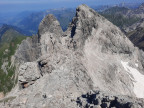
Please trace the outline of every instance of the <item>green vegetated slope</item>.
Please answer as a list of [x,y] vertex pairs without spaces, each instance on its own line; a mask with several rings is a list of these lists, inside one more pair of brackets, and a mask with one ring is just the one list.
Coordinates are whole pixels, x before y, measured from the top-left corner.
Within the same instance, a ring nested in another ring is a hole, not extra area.
[[0,44],[7,43],[13,40],[18,37],[22,37],[23,35],[15,30],[11,29],[8,29],[3,35],[0,40]]
[[126,27],[124,26],[129,26],[139,21],[141,19],[137,17],[132,17],[126,16],[126,13],[131,10],[127,9],[129,8],[121,7],[113,7],[111,8],[110,8],[100,13],[100,14],[106,18],[111,22],[117,26],[121,28]]
[[[1,36],[0,45],[0,92],[2,92],[6,93],[10,91],[14,86],[16,82],[15,69],[15,67],[13,66],[11,66],[11,60],[12,54],[13,56],[17,48],[17,45],[21,43],[26,37],[15,30],[13,29],[7,29],[9,30],[5,30]],[[6,71],[5,72],[2,68],[2,66],[5,67]]]

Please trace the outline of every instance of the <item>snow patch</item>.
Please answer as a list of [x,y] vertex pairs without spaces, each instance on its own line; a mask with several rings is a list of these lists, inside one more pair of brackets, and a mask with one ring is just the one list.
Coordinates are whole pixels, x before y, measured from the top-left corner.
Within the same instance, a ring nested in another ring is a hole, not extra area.
[[134,77],[132,78],[133,77],[129,77],[133,80],[134,88],[134,92],[137,98],[144,98],[144,75],[141,74],[138,70],[134,68],[129,66],[128,63],[129,62],[125,62],[121,61],[121,63],[126,71]]
[[135,64],[137,68],[138,66],[137,62],[136,64]]

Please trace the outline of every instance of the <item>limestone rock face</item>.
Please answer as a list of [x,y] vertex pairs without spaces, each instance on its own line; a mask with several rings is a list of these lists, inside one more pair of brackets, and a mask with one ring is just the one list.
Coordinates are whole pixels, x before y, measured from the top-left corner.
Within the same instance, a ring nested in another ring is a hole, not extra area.
[[[144,77],[143,73],[144,59],[144,53],[134,46],[126,36],[121,32],[119,28],[115,26],[103,17],[89,7],[85,5],[80,5],[76,11],[76,15],[73,19],[66,32],[63,32],[61,28],[59,23],[53,15],[49,15],[44,18],[40,24],[38,34],[38,36],[32,38],[29,38],[22,43],[14,56],[17,63],[18,61],[18,85],[5,97],[15,97],[13,100],[9,101],[10,105],[9,108],[15,108],[19,107],[26,108],[76,108],[81,107],[92,108],[96,107],[99,108],[103,108],[110,107],[110,104],[114,102],[117,95],[125,95],[124,99],[132,96],[129,106],[130,104],[133,108],[133,104],[142,107],[144,107],[141,101],[136,98],[144,98],[143,91],[144,93],[144,88],[143,81]],[[113,99],[108,102],[104,102],[101,100],[105,97],[102,97],[97,100],[91,101],[97,103],[96,106],[91,107],[91,104],[84,102],[86,104],[83,106],[79,105],[76,99],[91,90],[92,91],[98,90],[108,93],[113,96],[109,98]],[[0,106],[4,107],[8,104],[3,104]],[[125,105],[124,101],[120,101],[123,105]],[[112,107],[120,108],[120,106],[114,106]],[[129,102],[128,100],[125,102]]]
[[34,82],[35,81],[41,77],[41,75],[40,71],[38,67],[38,63],[32,62],[26,62],[26,63],[20,66],[19,70],[19,74],[18,81],[19,81],[21,85],[19,85],[23,87],[21,88],[25,88],[24,85],[28,85],[27,86],[30,84],[33,84]]
[[40,36],[48,32],[53,33],[58,35],[62,35],[57,33],[62,33],[62,30],[59,23],[55,17],[51,14],[50,14],[44,18],[41,22],[39,26],[38,32],[39,36]]
[[41,54],[40,47],[38,41],[38,36],[32,36],[34,37],[30,37],[23,41],[22,42],[20,46],[19,44],[19,47],[16,52],[14,58],[14,60],[18,62],[19,64],[27,62],[35,61],[39,58]]
[[[61,28],[59,23],[53,15],[49,15],[45,17],[40,24],[39,27],[38,33],[39,39],[41,46],[41,51],[42,55],[47,54],[49,51],[49,53],[53,53],[53,51],[59,49],[59,45],[57,44],[60,44],[60,37],[62,36],[63,32]],[[54,48],[55,47],[57,48]]]

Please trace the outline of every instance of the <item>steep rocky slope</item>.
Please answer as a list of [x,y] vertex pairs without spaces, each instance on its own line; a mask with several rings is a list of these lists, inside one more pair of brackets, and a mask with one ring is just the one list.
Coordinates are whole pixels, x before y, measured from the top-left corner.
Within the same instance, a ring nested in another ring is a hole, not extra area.
[[[33,37],[26,40],[20,45],[13,58],[13,63],[17,65],[16,68],[16,72],[18,75],[18,84],[4,99],[0,101],[1,107],[14,108],[35,108],[76,108],[80,107],[93,108],[104,108],[108,107],[125,108],[144,108],[143,99],[138,98],[144,98],[144,83],[143,85],[144,77],[143,67],[144,65],[144,53],[132,44],[128,38],[121,32],[119,28],[115,26],[110,22],[93,10],[85,5],[81,5],[76,9],[76,14],[66,32],[63,32],[61,28],[59,23],[53,15],[49,15],[45,17],[42,21],[39,26],[38,36]],[[89,93],[89,91],[93,91]]]

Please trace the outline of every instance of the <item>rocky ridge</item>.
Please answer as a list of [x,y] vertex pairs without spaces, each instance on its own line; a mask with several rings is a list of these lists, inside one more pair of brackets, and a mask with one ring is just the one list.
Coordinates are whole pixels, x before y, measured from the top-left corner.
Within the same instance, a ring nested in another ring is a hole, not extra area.
[[133,11],[129,14],[131,17],[134,16],[142,18],[144,18],[144,3],[140,5],[139,8]]
[[141,20],[127,27],[123,28],[123,30],[127,33],[131,32],[137,29],[138,28],[144,28],[144,19],[141,19]]
[[[2,108],[4,107],[17,108],[19,107],[24,108],[26,107],[31,108],[35,107],[38,108],[76,108],[81,107],[92,108],[97,107],[102,108],[111,107],[104,105],[108,103],[103,102],[96,107],[93,100],[89,102],[89,98],[93,94],[98,94],[95,92],[97,90],[106,92],[109,96],[113,95],[112,99],[120,96],[125,95],[126,102],[121,101],[122,104],[118,105],[112,105],[112,107],[120,108],[120,105],[125,104],[123,103],[131,102],[142,108],[144,107],[142,103],[138,98],[144,98],[144,95],[141,95],[144,90],[142,82],[143,80],[144,53],[134,46],[126,36],[121,32],[119,28],[115,26],[110,22],[89,7],[85,5],[80,5],[76,11],[76,15],[73,19],[66,32],[63,32],[61,28],[59,23],[53,15],[49,15],[44,18],[41,22],[39,26],[38,36],[32,38],[28,38],[22,42],[18,49],[13,57],[13,64],[17,65],[16,73],[18,74],[18,83],[16,87],[0,102]],[[77,98],[91,90],[94,93],[86,95],[88,101],[84,101],[84,106],[78,104],[83,102]],[[134,72],[137,76],[139,75],[142,79],[140,80],[135,77]],[[116,102],[115,99],[108,102],[110,104]],[[105,99],[105,95],[102,95],[101,100]],[[129,96],[134,98],[130,98],[132,101],[126,98],[130,97]],[[4,102],[7,98],[7,103]],[[133,107],[127,107],[129,108],[134,108]]]

